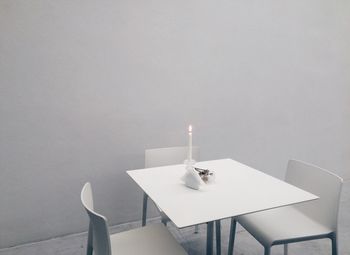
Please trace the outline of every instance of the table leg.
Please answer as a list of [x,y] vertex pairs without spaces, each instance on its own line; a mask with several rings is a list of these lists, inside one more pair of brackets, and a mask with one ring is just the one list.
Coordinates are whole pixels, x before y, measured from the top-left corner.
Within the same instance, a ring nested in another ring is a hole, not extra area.
[[221,255],[221,225],[220,220],[216,220],[215,222],[216,234],[216,253],[217,255]]
[[208,222],[207,225],[207,241],[206,254],[208,255],[212,255],[213,253],[213,232],[214,222]]
[[142,218],[142,226],[145,226],[146,224],[147,213],[147,209],[148,195],[145,193],[144,192],[143,199],[143,203]]
[[233,217],[231,218],[230,235],[228,249],[228,255],[233,255],[234,244],[236,231],[236,225],[237,223],[235,218]]

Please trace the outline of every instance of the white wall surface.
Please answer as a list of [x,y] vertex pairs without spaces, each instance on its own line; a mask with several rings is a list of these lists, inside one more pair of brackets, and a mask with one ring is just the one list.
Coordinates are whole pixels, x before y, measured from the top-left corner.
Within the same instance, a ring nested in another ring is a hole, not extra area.
[[86,230],[88,222],[79,200],[80,189],[85,181],[91,181],[94,189],[97,208],[109,218],[109,223],[114,224],[141,219],[141,192],[127,176],[125,170],[143,167],[144,148],[180,145],[186,144],[186,126],[191,122],[194,127],[194,142],[200,146],[203,160],[230,157],[278,177],[283,177],[288,158],[295,158],[314,163],[348,177],[350,166],[350,49],[350,3],[346,0],[289,0],[285,1],[231,0],[150,0],[146,1],[126,0],[32,0],[0,0],[0,248]]

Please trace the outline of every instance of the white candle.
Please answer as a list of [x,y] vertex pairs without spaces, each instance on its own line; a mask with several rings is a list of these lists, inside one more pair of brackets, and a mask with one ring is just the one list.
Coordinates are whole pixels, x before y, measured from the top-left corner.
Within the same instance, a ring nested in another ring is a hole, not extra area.
[[192,125],[189,125],[188,131],[189,133],[189,141],[188,152],[188,156],[190,162],[192,159]]

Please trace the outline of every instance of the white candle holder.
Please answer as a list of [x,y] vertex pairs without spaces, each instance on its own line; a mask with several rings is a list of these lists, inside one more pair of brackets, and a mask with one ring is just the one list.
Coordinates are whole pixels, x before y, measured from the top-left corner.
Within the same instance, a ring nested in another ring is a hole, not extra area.
[[198,173],[194,168],[195,160],[191,159],[192,160],[187,159],[184,163],[185,164],[186,172],[182,179],[187,187],[197,190],[199,190],[201,186],[205,184],[201,178]]

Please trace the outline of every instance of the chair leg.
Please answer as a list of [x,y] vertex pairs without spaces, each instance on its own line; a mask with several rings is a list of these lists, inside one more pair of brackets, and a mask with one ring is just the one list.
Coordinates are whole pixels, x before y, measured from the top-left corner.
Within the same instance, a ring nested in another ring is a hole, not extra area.
[[142,226],[145,226],[146,225],[147,211],[148,196],[145,192],[143,198],[143,203],[142,218]]
[[92,255],[93,253],[92,240],[93,242],[92,237],[93,239],[92,234],[92,225],[90,221],[89,226],[88,234],[87,245],[87,250],[86,254],[88,255]]
[[332,247],[332,255],[338,255],[337,239],[336,233],[333,233],[331,237]]
[[162,216],[161,221],[165,226],[167,226],[167,219],[164,219]]
[[284,255],[288,255],[288,244],[284,244]]
[[233,255],[234,249],[234,245],[236,229],[237,221],[232,216],[231,220],[230,233],[228,249],[228,255]]
[[215,221],[216,237],[216,253],[217,255],[221,255],[221,224],[220,220],[216,220],[218,221]]
[[207,225],[207,242],[206,255],[212,255],[213,253],[213,234],[214,222],[208,222]]
[[195,228],[194,233],[197,234],[198,234],[199,230],[199,225],[195,225]]
[[264,247],[264,255],[270,255],[271,253],[271,247]]
[[92,255],[93,254],[93,250],[91,246],[88,245],[87,248],[87,255]]

